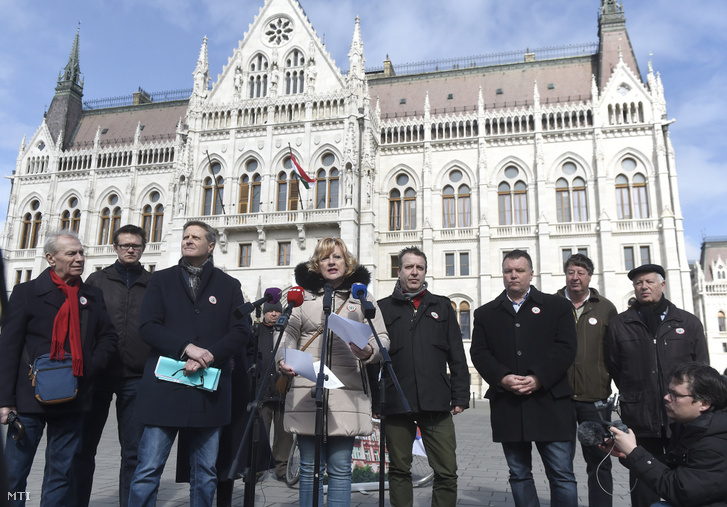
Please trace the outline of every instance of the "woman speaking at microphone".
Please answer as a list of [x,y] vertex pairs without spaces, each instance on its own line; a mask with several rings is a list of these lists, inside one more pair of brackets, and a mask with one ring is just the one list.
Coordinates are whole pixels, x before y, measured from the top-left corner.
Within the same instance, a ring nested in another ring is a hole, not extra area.
[[[371,335],[366,346],[362,349],[332,333],[328,340],[323,336],[325,287],[328,283],[332,288],[331,312],[350,320],[365,322],[361,302],[350,293],[353,283],[369,284],[371,275],[365,267],[359,266],[341,239],[328,237],[319,242],[310,260],[297,266],[295,270],[296,283],[306,289],[305,302],[293,310],[284,336],[283,349],[299,349],[311,354],[314,362],[320,360],[322,347],[327,344],[326,365],[342,383],[343,387],[323,391],[327,401],[323,429],[325,441],[321,449],[318,505],[323,506],[323,470],[327,467],[328,481],[328,507],[350,506],[351,490],[351,460],[355,436],[372,434],[371,407],[371,393],[365,365],[380,360],[380,353],[375,337]],[[301,507],[312,507],[314,482],[316,401],[311,395],[311,389],[316,383],[297,375],[283,360],[285,350],[280,350],[279,371],[285,375],[294,377],[286,401],[284,424],[286,431],[297,434],[301,460],[299,500]],[[387,348],[390,341],[378,308],[373,323],[382,344]],[[365,297],[376,307],[375,299],[369,294]]]

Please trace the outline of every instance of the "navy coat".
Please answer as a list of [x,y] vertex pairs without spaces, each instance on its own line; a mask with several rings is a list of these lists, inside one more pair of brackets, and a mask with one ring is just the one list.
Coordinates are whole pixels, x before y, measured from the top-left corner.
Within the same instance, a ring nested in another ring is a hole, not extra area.
[[[473,364],[489,386],[486,396],[491,402],[491,419],[494,442],[549,441],[568,441],[574,437],[575,428],[574,413],[571,403],[572,389],[568,382],[567,373],[575,358],[577,345],[575,321],[569,300],[556,296],[544,294],[531,285],[529,297],[516,313],[505,291],[492,301],[477,309],[474,314],[474,327],[470,353]],[[534,373],[542,387],[531,395],[520,396],[502,388],[498,383],[510,373],[523,376]]]
[[[140,337],[152,347],[139,388],[134,416],[143,424],[172,427],[214,427],[229,424],[231,417],[231,357],[244,349],[250,336],[249,319],[236,319],[233,315],[234,310],[243,303],[240,282],[210,264],[204,270],[196,300],[192,301],[187,272],[179,265],[153,273],[143,299],[140,320]],[[208,350],[214,357],[213,367],[222,368],[218,389],[213,392],[157,379],[155,369],[160,355],[180,359],[186,346],[190,343]]]
[[[10,311],[5,315],[0,341],[0,407],[16,406],[18,413],[40,413],[57,414],[78,413],[90,409],[93,376],[105,368],[109,359],[116,350],[117,336],[106,308],[101,290],[79,281],[79,310],[83,353],[84,375],[78,378],[79,395],[72,401],[55,405],[42,405],[37,401],[28,374],[31,365],[23,359],[23,349],[27,350],[30,364],[37,356],[50,353],[52,340],[52,329],[58,311],[65,301],[65,297],[52,280],[49,267],[35,279],[15,286],[9,302]],[[70,340],[65,341],[65,351],[70,354]]]

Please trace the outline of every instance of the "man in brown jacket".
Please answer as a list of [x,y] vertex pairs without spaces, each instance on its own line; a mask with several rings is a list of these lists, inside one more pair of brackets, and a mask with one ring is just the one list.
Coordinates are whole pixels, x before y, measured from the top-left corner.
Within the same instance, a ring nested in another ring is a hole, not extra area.
[[[577,340],[577,352],[575,361],[568,371],[568,380],[574,392],[572,398],[578,424],[588,421],[601,422],[601,418],[611,421],[610,410],[596,408],[595,402],[602,402],[603,407],[607,406],[607,399],[611,392],[611,378],[606,368],[604,358],[604,340],[610,319],[618,313],[614,305],[607,299],[599,294],[597,290],[589,287],[594,270],[593,262],[585,255],[578,253],[569,257],[564,264],[567,285],[556,293],[570,301],[576,322]],[[582,446],[583,455],[586,462],[588,479],[589,507],[612,507],[612,488],[611,459],[603,460],[607,453],[595,446]],[[575,454],[575,442],[572,450]]]

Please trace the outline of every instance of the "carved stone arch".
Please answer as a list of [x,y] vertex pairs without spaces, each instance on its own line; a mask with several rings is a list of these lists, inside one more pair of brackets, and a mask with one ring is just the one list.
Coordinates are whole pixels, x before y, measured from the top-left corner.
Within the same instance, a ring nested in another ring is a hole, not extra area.
[[396,177],[399,173],[403,172],[410,177],[411,181],[407,186],[412,186],[418,195],[422,187],[422,181],[417,172],[409,166],[404,164],[399,164],[393,168],[380,180],[383,186],[382,188],[382,192],[387,195],[390,189],[395,186],[398,186],[396,182]]
[[220,164],[220,173],[216,176],[221,176],[226,179],[227,179],[229,171],[228,170],[228,165],[226,159],[219,154],[215,153],[209,153],[209,157],[203,152],[197,168],[197,174],[200,180],[204,180],[208,176],[212,176],[210,168],[215,162]]
[[570,180],[578,175],[584,178],[587,182],[592,182],[595,177],[593,173],[593,169],[587,161],[581,156],[573,152],[567,152],[558,156],[550,167],[547,172],[546,183],[554,184],[562,175],[561,168],[564,163],[568,161],[572,161],[576,165],[577,169],[576,174],[571,176]]
[[84,209],[83,205],[84,201],[84,197],[82,193],[74,189],[66,190],[54,203],[55,208],[54,213],[61,215],[60,214],[68,208],[68,203],[71,197],[75,197],[78,201],[77,208],[80,210]]
[[[249,73],[252,72],[258,73],[259,72],[266,72],[270,70],[272,66],[271,57],[264,51],[260,50],[256,50],[250,55],[244,63],[243,72]],[[264,69],[255,68],[257,69],[252,70],[252,66],[261,55],[264,58],[268,66]]]
[[[139,210],[146,204],[162,204],[165,208],[172,203],[167,201],[167,196],[165,191],[161,185],[157,183],[150,183],[140,190],[137,197],[136,209]],[[157,203],[150,203],[149,197],[152,191],[158,191],[161,197]]]
[[287,49],[283,55],[281,59],[281,63],[280,67],[282,71],[288,68],[287,61],[290,56],[297,50],[302,54],[304,59],[303,63],[298,65],[297,67],[304,67],[307,63],[310,58],[309,51],[296,44]]
[[518,178],[520,179],[524,179],[528,186],[532,185],[535,180],[533,171],[530,165],[520,158],[515,156],[508,156],[499,162],[491,173],[492,175],[488,186],[492,186],[496,187],[502,180],[506,179],[504,172],[506,168],[513,164],[515,166],[524,173],[524,178]]
[[[42,213],[46,213],[48,212],[43,210],[45,203],[45,199],[37,192],[33,191],[23,199],[17,209],[19,210],[19,215],[21,216],[28,212],[34,213],[38,211]],[[39,206],[37,210],[30,210],[30,203],[34,200],[39,200]]]
[[312,153],[311,160],[314,166],[311,166],[311,170],[315,166],[315,169],[319,166],[322,156],[328,152],[332,153],[336,158],[339,162],[339,170],[343,168],[342,164],[344,163],[344,156],[342,152],[332,144],[327,143],[319,147]]
[[246,166],[249,161],[253,158],[258,164],[258,168],[255,172],[262,175],[264,166],[263,159],[258,151],[248,149],[241,154],[234,163],[234,177],[238,178],[247,173]]
[[[122,190],[115,186],[111,186],[98,193],[93,208],[96,213],[98,213],[105,207],[113,208],[118,207],[124,209],[126,204],[124,200],[126,196]],[[119,200],[113,205],[108,202],[109,197],[115,193]]]
[[632,147],[627,147],[616,153],[607,163],[607,177],[613,179],[620,173],[622,172],[621,161],[625,158],[629,157],[635,159],[646,174],[647,180],[652,180],[655,176],[654,168],[649,159],[643,152]]
[[[457,188],[462,184],[467,184],[471,189],[475,187],[477,181],[475,171],[466,163],[460,160],[451,160],[441,168],[434,177],[434,181],[437,182],[437,190],[440,190],[448,184],[452,184]],[[456,185],[448,181],[448,176],[451,170],[456,168],[460,170],[468,181],[464,179],[456,184]]]

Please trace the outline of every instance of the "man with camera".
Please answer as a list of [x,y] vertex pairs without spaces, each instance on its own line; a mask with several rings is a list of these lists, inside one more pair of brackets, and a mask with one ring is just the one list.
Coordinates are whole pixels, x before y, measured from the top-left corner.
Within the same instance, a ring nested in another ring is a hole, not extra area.
[[714,369],[702,363],[692,362],[680,365],[670,374],[668,390],[662,401],[671,423],[672,433],[665,455],[656,457],[637,442],[637,438],[632,431],[625,432],[612,427],[613,438],[606,441],[601,447],[621,459],[623,463],[645,488],[649,489],[657,499],[661,496],[667,503],[657,504],[668,506],[723,506],[727,504],[727,429],[727,380]]
[[[692,361],[709,363],[708,349],[702,325],[694,315],[678,308],[664,297],[665,281],[665,270],[661,265],[645,264],[632,270],[627,274],[633,283],[636,301],[633,306],[610,321],[606,343],[606,365],[621,395],[621,414],[623,421],[638,438],[641,446],[653,455],[661,455],[669,442],[670,431],[666,412],[662,401],[668,390],[668,375],[680,364]],[[632,507],[648,507],[658,500],[658,496],[640,480],[637,484],[634,472],[630,473]]]

